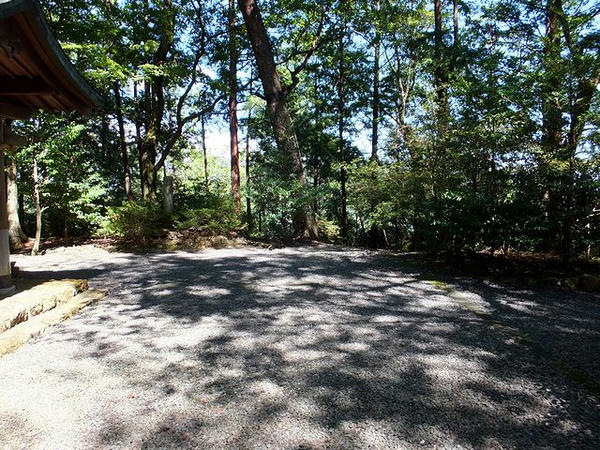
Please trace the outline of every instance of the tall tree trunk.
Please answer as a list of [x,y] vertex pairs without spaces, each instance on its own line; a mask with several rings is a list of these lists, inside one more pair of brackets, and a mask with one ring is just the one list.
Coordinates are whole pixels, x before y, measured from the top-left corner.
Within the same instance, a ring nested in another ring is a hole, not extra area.
[[543,84],[542,107],[543,132],[542,141],[542,145],[549,154],[553,154],[559,149],[562,138],[561,125],[562,109],[555,91],[559,90],[562,80],[556,69],[557,60],[560,56],[560,24],[558,11],[562,10],[562,0],[547,0],[546,11],[546,28],[543,52],[542,56],[545,74],[545,79]]
[[414,82],[414,67],[416,63],[413,52],[411,52],[408,65],[406,69],[404,69],[399,45],[394,45],[393,53],[394,59],[394,65],[393,74],[395,87],[399,95],[396,95],[394,100],[396,133],[395,140],[397,162],[402,158],[400,152],[402,144],[409,150],[410,160],[414,165],[415,153],[412,149],[410,135],[410,128],[406,126],[405,119],[407,106],[409,102]]
[[345,44],[345,23],[339,35],[338,48],[338,131],[339,155],[341,163],[340,175],[341,193],[340,191],[341,211],[341,237],[346,241],[348,237],[347,202],[346,184],[347,180],[346,155],[346,151],[344,135],[345,131],[345,110],[346,106],[345,101],[345,66],[344,62]]
[[559,12],[562,7],[562,0],[547,0],[545,23],[546,29],[542,56],[543,76],[541,101],[542,115],[542,134],[541,145],[543,153],[540,163],[540,170],[545,183],[545,188],[541,203],[543,215],[547,230],[543,238],[543,250],[547,251],[551,249],[557,237],[553,218],[553,204],[555,193],[551,191],[555,178],[552,167],[547,161],[559,155],[562,139],[562,106],[560,102],[558,93],[563,82],[561,75],[557,70],[557,63],[560,57],[560,23]]
[[246,195],[246,219],[248,227],[248,232],[251,232],[253,228],[253,221],[251,203],[251,198],[249,192],[251,180],[250,167],[250,149],[251,151],[250,142],[250,127],[252,116],[252,107],[250,107],[248,113],[247,121],[246,140],[245,168],[246,182],[246,189],[248,192]]
[[[140,159],[140,169],[142,185],[142,196],[145,201],[151,201],[155,199],[157,194],[157,171],[161,168],[156,165],[159,147],[159,137],[162,131],[162,124],[165,113],[165,100],[164,93],[165,75],[149,75],[145,81],[144,95],[145,121],[145,134],[142,140]],[[157,17],[158,25],[156,29],[160,33],[157,48],[149,62],[154,65],[160,67],[168,63],[168,57],[175,41],[175,8],[172,0],[163,0],[159,5],[161,9]],[[143,1],[144,18],[148,17],[150,11],[148,1]],[[146,25],[151,29],[147,18]]]
[[23,248],[24,244],[28,239],[21,227],[19,216],[19,198],[17,182],[17,167],[14,158],[11,158],[8,163],[7,178],[7,203],[8,225],[8,229],[10,245],[12,249],[19,249]]
[[[144,80],[143,101],[142,103],[144,112],[143,117],[144,129],[145,133],[141,138],[138,148],[139,154],[138,156],[142,199],[148,202],[156,197],[156,184],[154,168],[157,154],[157,137],[155,120],[156,116],[153,106],[153,95],[152,91],[151,80],[147,78]],[[150,31],[149,14],[150,16],[149,0],[144,0],[143,5],[143,18],[148,32]],[[153,62],[149,59],[148,63]]]
[[448,63],[444,58],[443,27],[442,4],[441,0],[434,0],[434,84],[436,96],[437,110],[437,124],[439,133],[443,134],[447,127],[449,114],[447,94],[448,76]]
[[118,83],[114,83],[113,89],[114,91],[116,107],[116,114],[119,130],[119,136],[124,178],[124,188],[127,200],[129,201],[133,201],[133,196],[131,180],[131,172],[127,147],[123,114],[120,87]]
[[163,206],[164,212],[168,215],[172,215],[174,212],[173,184],[173,177],[169,176],[165,174],[163,178]]
[[[449,68],[452,62],[448,61],[447,54],[443,39],[444,32],[442,6],[442,0],[434,0],[434,83],[436,108],[435,117],[437,134],[432,147],[433,151],[432,157],[428,161],[433,204],[431,208],[436,221],[440,221],[444,213],[445,206],[440,199],[440,190],[443,180],[443,172],[446,167],[444,160],[446,156],[446,148],[445,144],[450,118],[448,95]],[[437,253],[441,245],[445,245],[446,237],[442,234],[444,231],[443,227],[434,227],[434,252]]]
[[241,211],[240,178],[239,143],[238,136],[237,95],[238,89],[237,72],[238,54],[236,40],[235,19],[236,13],[235,0],[229,0],[228,21],[229,45],[229,99],[228,106],[230,134],[231,177],[231,190],[234,202],[235,211],[239,214]]
[[145,201],[155,200],[157,184],[155,169],[158,141],[158,132],[156,118],[156,114],[153,107],[152,94],[152,84],[148,79],[144,84],[145,134],[142,139],[140,148],[141,152],[139,156],[140,166],[142,199]]
[[[317,96],[317,98],[314,104],[315,108],[315,128],[317,132],[317,139],[316,146],[320,150],[312,154],[313,158],[311,162],[313,177],[313,185],[316,192],[321,182],[320,177],[320,162],[319,155],[323,146],[322,141],[323,129],[324,127],[321,119],[322,115],[321,106],[321,101],[318,97],[318,93],[321,92],[320,87],[320,77],[318,75],[314,77],[314,91]],[[317,213],[320,211],[319,202],[319,198],[315,196],[312,207],[314,212]]]
[[374,161],[378,161],[378,150],[379,128],[380,102],[379,94],[380,84],[380,56],[381,34],[380,20],[381,0],[376,0],[376,6],[375,29],[374,54],[373,92],[372,107],[372,137],[371,160]]
[[206,119],[204,113],[201,116],[201,136],[203,156],[204,171],[205,185],[207,192],[210,190],[210,184],[208,168],[207,154],[206,135],[205,123]]
[[[290,166],[291,172],[301,187],[306,186],[306,181],[301,160],[300,149],[292,119],[288,109],[286,96],[277,72],[272,47],[257,4],[257,0],[237,0],[245,21],[247,32],[252,46],[263,87],[269,114],[278,149],[286,160],[285,164]],[[314,239],[318,238],[318,231],[315,219],[308,211],[308,205],[301,205],[294,214],[293,221],[294,235],[298,238],[305,238]]]
[[141,169],[142,167],[143,143],[142,136],[142,126],[143,122],[142,115],[141,101],[138,97],[138,84],[136,80],[133,85],[134,92],[135,106],[135,119],[136,141],[136,145],[138,160],[139,175],[140,179],[139,179],[141,191],[143,191],[143,177]]
[[33,170],[32,174],[33,184],[33,197],[35,209],[36,224],[34,244],[32,250],[32,255],[36,255],[39,253],[41,237],[42,225],[42,210],[40,202],[40,197],[39,178],[37,158],[34,154],[33,163]]

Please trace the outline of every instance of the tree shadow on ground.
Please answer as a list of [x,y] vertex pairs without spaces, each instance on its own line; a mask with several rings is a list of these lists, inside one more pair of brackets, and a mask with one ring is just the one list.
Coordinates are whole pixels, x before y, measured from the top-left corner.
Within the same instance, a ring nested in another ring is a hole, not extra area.
[[[110,299],[84,314],[77,325],[58,327],[47,340],[56,343],[74,341],[81,343],[76,359],[99,361],[118,381],[117,391],[143,393],[145,401],[120,413],[117,405],[96,435],[98,445],[118,446],[133,440],[143,447],[336,448],[398,448],[458,446],[481,448],[596,447],[600,409],[595,398],[564,374],[556,371],[527,348],[490,329],[487,323],[414,268],[403,265],[402,260],[375,253],[304,248],[273,251],[255,250],[236,257],[236,251],[202,254],[180,252],[167,255],[121,255],[112,262],[91,263],[86,269],[29,271],[26,276],[90,278],[94,287],[110,287]],[[490,311],[496,319],[551,347],[558,357],[598,375],[599,357],[600,304],[586,296],[570,296],[550,291],[536,292],[448,277],[445,281],[453,290],[470,293],[466,299]],[[136,422],[144,416],[149,424],[141,433]],[[585,353],[575,351],[583,342],[590,343]]]

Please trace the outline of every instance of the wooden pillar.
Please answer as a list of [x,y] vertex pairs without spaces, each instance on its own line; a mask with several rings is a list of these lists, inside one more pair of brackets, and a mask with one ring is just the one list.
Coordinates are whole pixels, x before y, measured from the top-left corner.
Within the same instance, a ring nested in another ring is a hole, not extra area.
[[0,294],[6,293],[14,290],[11,273],[10,258],[10,252],[8,228],[8,218],[7,205],[6,186],[4,157],[4,153],[2,144],[4,143],[4,119],[0,116]]

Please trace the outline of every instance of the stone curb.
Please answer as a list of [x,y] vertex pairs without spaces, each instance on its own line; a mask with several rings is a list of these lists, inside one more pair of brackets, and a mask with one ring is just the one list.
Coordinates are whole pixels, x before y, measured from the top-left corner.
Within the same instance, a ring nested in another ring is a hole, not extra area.
[[58,306],[51,310],[30,319],[25,322],[19,324],[0,335],[0,356],[10,353],[31,339],[40,335],[48,328],[61,322],[69,318],[86,306],[94,303],[102,299],[107,295],[106,291],[90,290],[79,294],[68,301]]
[[88,290],[87,280],[79,279],[65,279],[45,282],[30,289],[0,300],[0,333],[4,332],[20,323],[29,320],[34,316],[54,308],[58,305],[66,302],[79,293]]

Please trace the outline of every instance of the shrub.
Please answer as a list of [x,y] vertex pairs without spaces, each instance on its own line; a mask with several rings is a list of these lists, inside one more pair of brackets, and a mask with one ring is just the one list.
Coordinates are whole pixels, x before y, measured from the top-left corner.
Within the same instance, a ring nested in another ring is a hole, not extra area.
[[340,241],[340,227],[333,221],[324,218],[320,218],[318,221],[319,236],[322,241],[329,243],[336,243]]
[[119,207],[109,208],[109,222],[104,226],[106,233],[117,235],[129,239],[149,238],[158,234],[167,221],[160,208],[156,205],[132,202],[128,202]]
[[240,226],[240,221],[232,205],[225,204],[218,208],[203,208],[189,209],[179,213],[175,223],[176,229],[191,229],[214,235],[232,231],[236,229]]

